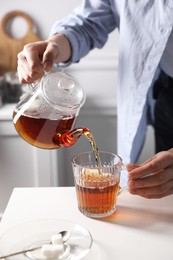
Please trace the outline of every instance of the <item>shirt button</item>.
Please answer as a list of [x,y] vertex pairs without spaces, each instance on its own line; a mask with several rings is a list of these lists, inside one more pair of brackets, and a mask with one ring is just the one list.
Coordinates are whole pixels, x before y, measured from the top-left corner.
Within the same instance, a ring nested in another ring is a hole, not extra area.
[[160,33],[163,35],[167,33],[167,29],[166,29],[162,27],[160,27]]

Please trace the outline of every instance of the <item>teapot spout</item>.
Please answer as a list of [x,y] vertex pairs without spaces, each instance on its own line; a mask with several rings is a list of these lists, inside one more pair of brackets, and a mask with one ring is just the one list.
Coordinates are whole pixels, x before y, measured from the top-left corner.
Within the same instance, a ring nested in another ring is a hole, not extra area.
[[85,134],[86,136],[86,132],[89,132],[89,129],[87,128],[76,128],[74,129],[59,136],[60,135],[56,135],[54,138],[54,142],[57,143],[57,142],[60,143],[60,147],[63,148],[70,147],[75,144],[80,137]]

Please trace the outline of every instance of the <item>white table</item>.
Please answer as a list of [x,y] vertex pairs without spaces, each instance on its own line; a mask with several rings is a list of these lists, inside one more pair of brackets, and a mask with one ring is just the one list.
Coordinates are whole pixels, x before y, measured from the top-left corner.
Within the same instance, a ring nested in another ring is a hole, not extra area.
[[131,195],[127,192],[122,193],[118,199],[118,204],[116,213],[109,217],[98,220],[85,217],[78,211],[77,207],[76,196],[74,187],[59,187],[57,188],[15,188],[12,194],[0,224],[0,236],[10,228],[23,222],[41,219],[54,218],[67,220],[79,223],[88,229],[92,234],[94,242],[89,254],[83,259],[88,260],[138,260],[173,260],[173,195],[162,199],[154,200],[143,199],[137,196]]

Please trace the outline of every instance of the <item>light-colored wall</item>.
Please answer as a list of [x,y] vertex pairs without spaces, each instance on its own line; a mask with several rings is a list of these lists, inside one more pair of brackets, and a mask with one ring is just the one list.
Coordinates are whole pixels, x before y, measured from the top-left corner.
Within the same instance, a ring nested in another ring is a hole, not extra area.
[[71,12],[71,10],[81,1],[79,0],[58,0],[60,1],[52,0],[45,1],[39,0],[21,0],[1,0],[0,17],[2,19],[3,15],[10,11],[19,10],[23,11],[29,14],[33,20],[39,30],[40,35],[44,38],[48,36],[50,29],[53,23],[58,19],[60,19]]

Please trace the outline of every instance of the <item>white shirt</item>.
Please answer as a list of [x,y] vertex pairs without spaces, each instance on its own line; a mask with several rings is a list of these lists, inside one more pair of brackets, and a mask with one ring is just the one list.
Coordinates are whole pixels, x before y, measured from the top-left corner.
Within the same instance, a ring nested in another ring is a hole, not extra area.
[[64,19],[55,23],[51,31],[51,35],[59,32],[64,34],[70,40],[72,48],[72,55],[71,62],[77,62],[93,48],[101,48],[105,43],[111,30],[118,28],[120,33],[119,40],[120,44],[119,57],[118,107],[118,154],[122,157],[125,162],[136,162],[144,141],[148,119],[147,114],[149,106],[149,100],[147,96],[162,55],[173,26],[173,0],[167,0],[85,0],[75,9],[73,13]]

